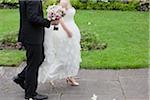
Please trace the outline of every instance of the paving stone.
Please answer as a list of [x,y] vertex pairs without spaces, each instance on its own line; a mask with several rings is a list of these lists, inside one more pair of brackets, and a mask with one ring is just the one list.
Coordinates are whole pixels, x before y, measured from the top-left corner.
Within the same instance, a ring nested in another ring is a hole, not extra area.
[[124,77],[139,78],[137,77],[142,78],[148,78],[149,76],[149,69],[147,68],[143,69],[137,69],[139,70],[135,69],[128,69],[122,70],[118,70],[119,76]]
[[[1,95],[0,100],[25,100],[23,95],[13,94],[13,95],[6,96],[2,96]],[[48,95],[49,99],[47,100],[60,100],[60,96],[55,94],[56,95],[47,94],[45,95]]]
[[[71,94],[67,95],[69,94],[64,94],[61,99],[62,100],[92,100],[93,94],[89,95],[79,95]],[[95,95],[97,96],[97,100],[125,100],[123,96],[117,96],[109,95],[111,96],[107,95]]]
[[[57,93],[61,94],[59,93],[66,94],[64,93],[71,94],[89,94],[88,88],[88,84],[87,86],[86,82],[80,81],[80,86],[75,87],[74,85],[74,87],[69,85],[63,80],[59,81],[55,81],[54,84],[55,82],[55,86],[53,86],[48,83],[45,84],[48,86],[46,90],[46,86],[44,84],[39,87],[39,91],[46,92],[53,94]],[[45,87],[45,91],[44,89]]]
[[120,84],[118,81],[97,81],[93,82],[89,82],[88,85],[88,89],[90,92],[91,93],[95,93],[99,95],[109,95],[122,96],[123,95],[122,92]]
[[128,78],[120,77],[120,81],[124,92],[126,97],[129,98],[148,98],[149,94],[147,93],[149,93],[148,80],[147,78]]
[[22,95],[15,94],[9,95],[11,94],[3,96],[2,97],[1,95],[0,100],[24,100],[24,96]]
[[71,94],[67,95],[69,94],[65,95],[65,93],[61,98],[61,100],[93,100],[91,99],[92,95],[79,95]]
[[137,97],[133,98],[126,98],[126,100],[150,100],[150,99],[145,97],[146,98],[142,98]]
[[39,91],[41,91],[43,93],[48,93],[53,94],[57,93],[61,94],[59,93],[65,94],[69,94],[84,95],[90,95],[94,94],[101,95],[108,95],[121,96],[121,97],[123,96],[122,93],[120,85],[118,81],[80,81],[80,86],[76,87],[73,87],[68,85],[63,81],[61,81],[57,82],[59,81],[55,82],[55,88],[51,88],[53,87],[51,85],[47,83],[47,84],[40,85],[39,87]]
[[80,69],[79,75],[78,75],[81,81],[82,80],[90,80],[88,81],[95,80],[118,80],[118,74],[116,70],[88,70],[82,69],[81,71]]
[[[80,82],[80,86],[76,87],[73,87],[67,84],[65,80],[60,80],[54,81],[54,86],[52,86],[47,80],[47,82],[43,84],[39,84],[38,88],[38,92],[43,94],[47,94],[49,96],[49,100],[92,100],[91,98],[94,93],[98,96],[98,100],[146,100],[150,99],[148,98],[150,94],[148,94],[149,92],[148,87],[150,84],[147,84],[150,80],[148,73],[149,73],[149,69],[145,69],[127,70],[86,70],[82,69],[77,77],[79,77],[78,81]],[[23,63],[18,67],[4,67],[6,68],[0,67],[0,100],[24,100],[24,90],[23,90],[17,85],[12,81],[12,77],[18,74],[24,67],[21,67],[26,65],[27,64]]]

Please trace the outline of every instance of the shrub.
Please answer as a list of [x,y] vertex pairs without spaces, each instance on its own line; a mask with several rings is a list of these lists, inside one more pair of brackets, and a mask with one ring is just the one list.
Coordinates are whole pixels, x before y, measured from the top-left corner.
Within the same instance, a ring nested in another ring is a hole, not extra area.
[[19,0],[0,0],[0,3],[11,3],[9,4],[14,3],[18,3]]
[[19,7],[18,0],[0,0],[0,8],[6,8],[4,9],[9,8],[11,9],[12,8],[14,8],[14,9]]
[[[91,9],[98,10],[120,10],[124,11],[128,10],[130,11],[139,10],[139,2],[135,0],[134,0],[130,2],[122,2],[122,0],[71,0],[72,5],[77,9],[84,9],[93,10]],[[2,4],[5,4],[5,6],[2,5],[1,9],[2,8],[17,8],[18,6],[18,0],[0,0],[1,5]],[[42,0],[44,1],[43,4],[43,8],[46,9],[49,5],[56,4],[58,0]]]
[[[131,11],[138,10],[139,4],[140,3],[136,1],[128,2],[121,2],[121,0],[111,0],[108,2],[102,2],[102,0],[98,1],[100,0],[87,0],[89,1],[85,0],[71,0],[72,5],[77,9],[83,9],[94,10],[92,9],[97,10],[118,10],[127,11],[127,10]],[[48,0],[43,3],[45,9],[50,5],[51,5],[57,2],[57,0]]]
[[128,3],[120,2],[100,2],[96,3],[88,3],[87,9],[91,9],[89,10],[93,9],[100,10],[119,10],[126,11],[127,10],[132,11],[137,10],[137,8],[139,4],[138,2],[132,2]]
[[[101,41],[98,39],[98,35],[94,33],[90,34],[92,33],[85,32],[81,32],[82,37],[81,42],[82,51],[83,50],[102,50],[106,48],[107,46],[107,44],[106,43]],[[0,49],[3,47],[7,48],[7,47],[11,48],[15,48],[15,43],[16,45],[18,35],[17,32],[15,33],[10,33],[4,36],[2,40],[0,40],[0,45],[1,43]]]
[[101,41],[98,39],[98,35],[95,33],[91,33],[93,34],[86,32],[81,32],[82,37],[81,38],[81,46],[82,50],[102,50],[106,48],[107,46],[107,44],[106,43]]
[[4,39],[0,40],[1,43],[3,44],[7,44],[11,43],[16,44],[17,40],[17,38],[18,34],[16,33],[8,33],[10,34],[6,34],[3,38]]
[[87,3],[89,1],[87,0],[79,0],[83,3]]
[[5,35],[1,41],[0,39],[0,50],[7,49],[15,49],[16,47],[17,38],[17,34],[15,33],[10,33],[6,35]]

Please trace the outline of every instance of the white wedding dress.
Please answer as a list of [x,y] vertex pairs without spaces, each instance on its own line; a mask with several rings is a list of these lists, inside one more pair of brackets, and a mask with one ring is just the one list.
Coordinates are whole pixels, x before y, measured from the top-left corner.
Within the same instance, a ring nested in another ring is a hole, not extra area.
[[47,81],[52,81],[54,80],[66,78],[72,76],[76,76],[78,73],[81,60],[80,53],[80,38],[81,38],[79,29],[75,23],[74,20],[74,16],[76,11],[73,7],[65,11],[66,15],[63,18],[66,26],[70,29],[73,34],[73,37],[71,38],[68,37],[66,32],[64,30],[60,24],[58,25],[59,29],[60,30],[53,30],[53,26],[50,27],[45,29],[45,40],[44,42],[45,60],[40,67],[39,72],[39,76],[38,81],[42,83],[44,83]]

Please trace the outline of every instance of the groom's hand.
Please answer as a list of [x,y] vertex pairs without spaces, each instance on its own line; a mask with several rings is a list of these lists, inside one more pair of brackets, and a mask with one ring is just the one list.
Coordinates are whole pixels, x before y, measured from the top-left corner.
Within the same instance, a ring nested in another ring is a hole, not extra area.
[[59,20],[54,20],[56,21],[51,21],[51,25],[58,25],[59,24]]
[[22,43],[21,42],[17,42],[16,44],[16,48],[20,50],[22,49]]

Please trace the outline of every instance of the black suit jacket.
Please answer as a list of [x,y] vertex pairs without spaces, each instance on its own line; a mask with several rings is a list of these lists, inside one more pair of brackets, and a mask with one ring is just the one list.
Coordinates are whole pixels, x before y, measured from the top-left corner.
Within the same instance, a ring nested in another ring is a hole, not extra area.
[[40,0],[21,0],[19,1],[20,7],[19,6],[20,14],[20,28],[19,33],[18,42],[21,42],[31,44],[42,44],[44,40],[44,27],[50,27],[50,22],[46,19],[44,19],[43,14],[42,5],[42,1]]

